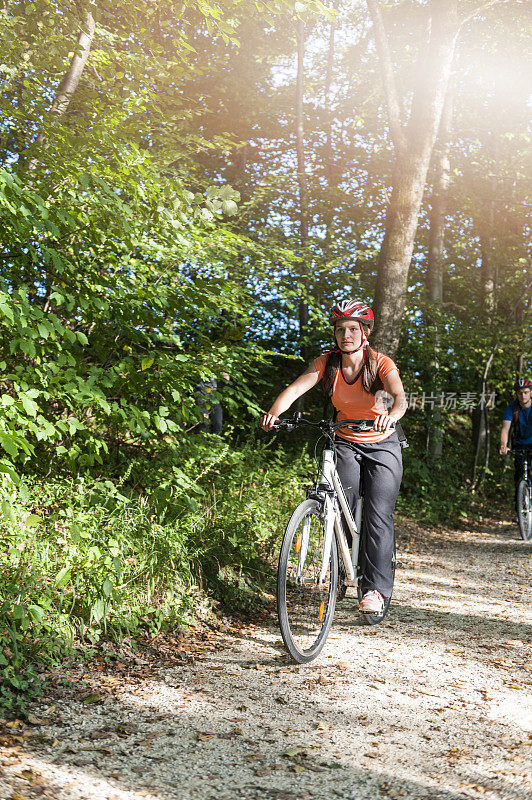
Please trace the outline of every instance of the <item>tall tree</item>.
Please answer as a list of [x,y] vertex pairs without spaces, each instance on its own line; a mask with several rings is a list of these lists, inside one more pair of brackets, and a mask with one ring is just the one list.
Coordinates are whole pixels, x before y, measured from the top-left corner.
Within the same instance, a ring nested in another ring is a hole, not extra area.
[[[80,4],[76,3],[77,8],[80,16],[79,31],[73,55],[68,69],[63,76],[58,87],[49,112],[56,117],[63,117],[68,109],[72,98],[79,84],[89,56],[95,32],[95,22],[91,8],[83,9]],[[34,155],[28,160],[28,171],[30,175],[34,173],[38,162],[38,157]],[[46,145],[46,132],[41,128],[36,139],[36,144],[42,147]]]
[[387,106],[390,130],[395,155],[392,180],[392,191],[386,217],[385,233],[379,255],[375,299],[375,305],[377,320],[375,342],[378,347],[393,355],[398,347],[401,321],[405,307],[408,282],[408,272],[413,251],[419,216],[430,160],[439,125],[450,74],[459,27],[458,6],[457,0],[432,0],[428,6],[427,37],[420,51],[417,67],[417,79],[413,94],[409,119],[403,123],[403,101],[399,97],[387,32],[378,0],[366,0],[372,21],[375,41],[378,52]]
[[[304,66],[305,44],[305,24],[302,18],[298,18],[296,24],[297,56],[297,71],[295,105],[297,174],[299,197],[300,236],[302,283],[305,295],[308,289],[308,270],[306,249],[308,245],[309,227],[308,192],[308,182],[306,173],[305,152],[304,97]],[[304,342],[308,326],[309,316],[308,298],[304,295],[299,304],[299,314],[300,334],[302,343],[301,348],[303,358],[307,358],[307,348]]]
[[[330,25],[324,88],[325,137],[325,141],[323,149],[324,169],[328,192],[324,210],[325,232],[324,245],[325,257],[327,258],[331,241],[334,212],[334,192],[337,183],[334,159],[333,128],[333,116],[331,106],[331,87],[333,76],[336,23],[336,18],[332,18]],[[335,12],[338,8],[338,0],[334,0],[333,7]]]
[[[430,331],[432,357],[429,366],[430,392],[436,396],[441,393],[440,362],[441,354],[443,287],[445,220],[450,177],[450,163],[449,159],[451,127],[453,112],[452,88],[448,89],[440,124],[438,139],[435,149],[434,179],[431,202],[428,257],[427,262],[426,291],[429,308],[427,315],[428,330]],[[429,413],[427,435],[427,453],[431,462],[436,463],[442,458],[442,447],[441,412],[437,404]]]

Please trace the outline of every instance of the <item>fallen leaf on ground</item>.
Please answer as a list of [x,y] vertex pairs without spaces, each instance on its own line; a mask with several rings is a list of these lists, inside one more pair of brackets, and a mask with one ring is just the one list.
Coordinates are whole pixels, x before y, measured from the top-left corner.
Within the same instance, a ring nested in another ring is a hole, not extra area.
[[302,755],[306,753],[303,747],[297,746],[284,751],[282,754],[283,757],[289,757],[289,758]]
[[128,736],[132,734],[138,732],[138,725],[131,723],[121,723],[115,727],[114,730],[119,736],[124,737]]
[[250,754],[245,756],[245,760],[252,761],[263,760],[263,755],[259,752],[255,752],[257,753]]
[[34,778],[38,777],[38,773],[34,773],[30,770],[27,769],[23,770],[19,773],[14,773],[14,777],[22,779],[31,782]]
[[95,704],[101,702],[101,698],[99,695],[95,694],[91,694],[83,699],[82,702],[87,705],[91,704]]
[[32,725],[49,725],[53,721],[51,717],[39,717],[31,713],[28,713],[27,718],[28,722]]

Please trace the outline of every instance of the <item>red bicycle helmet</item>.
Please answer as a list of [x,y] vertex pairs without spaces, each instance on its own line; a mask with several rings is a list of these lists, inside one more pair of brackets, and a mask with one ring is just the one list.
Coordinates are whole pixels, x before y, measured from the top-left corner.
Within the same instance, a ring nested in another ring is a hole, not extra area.
[[514,384],[514,389],[517,393],[518,390],[527,388],[532,389],[532,381],[526,378],[520,378],[522,379],[517,379]]
[[330,313],[330,321],[332,325],[339,321],[350,319],[354,319],[368,326],[372,330],[374,323],[374,316],[371,308],[363,302],[351,300],[344,300],[334,305]]

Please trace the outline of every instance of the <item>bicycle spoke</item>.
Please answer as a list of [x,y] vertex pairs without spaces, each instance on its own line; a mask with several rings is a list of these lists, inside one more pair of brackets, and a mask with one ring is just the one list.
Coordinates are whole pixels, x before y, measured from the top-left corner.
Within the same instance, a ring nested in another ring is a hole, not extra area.
[[300,532],[289,553],[286,581],[286,590],[290,629],[298,648],[304,651],[313,646],[321,631],[322,623],[329,600],[330,578],[330,566],[327,572],[325,582],[320,587],[318,584],[321,567],[321,558],[323,547],[323,527],[320,519],[314,514],[310,519],[309,539],[306,559],[301,566],[299,557],[302,536]]
[[518,487],[518,497],[517,501],[519,526],[522,538],[526,541],[530,540],[532,537],[532,502],[530,485],[523,480]]
[[324,525],[317,504],[307,501],[300,513],[295,513],[287,529],[280,559],[278,581],[278,607],[281,630],[285,643],[293,657],[301,663],[315,658],[324,645],[334,611],[337,576],[336,548],[333,542],[324,581],[320,584],[320,578],[324,540]]

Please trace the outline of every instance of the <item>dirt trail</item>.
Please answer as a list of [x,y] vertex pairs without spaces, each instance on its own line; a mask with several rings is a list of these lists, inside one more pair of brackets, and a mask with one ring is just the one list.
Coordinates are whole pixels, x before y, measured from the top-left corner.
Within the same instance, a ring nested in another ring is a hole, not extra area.
[[531,576],[532,545],[520,541],[515,527],[495,521],[476,531],[451,532],[424,530],[410,524],[400,524],[399,556],[404,568],[398,572],[394,602],[388,621],[375,628],[361,626],[351,598],[341,602],[327,648],[316,663],[305,668],[286,663],[273,617],[264,624],[219,632],[218,645],[196,643],[190,656],[169,648],[124,663],[79,676],[79,692],[60,688],[52,706],[38,708],[43,724],[3,726],[0,778],[0,798],[31,798],[121,800],[143,797],[153,800],[232,800],[250,798],[280,800],[377,800],[381,798],[506,798],[516,800],[532,797],[532,651]]

